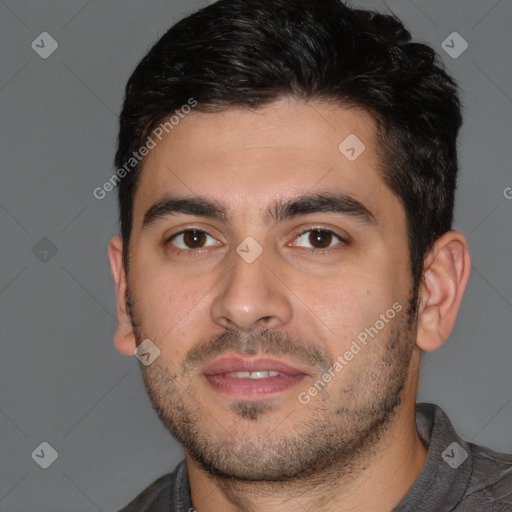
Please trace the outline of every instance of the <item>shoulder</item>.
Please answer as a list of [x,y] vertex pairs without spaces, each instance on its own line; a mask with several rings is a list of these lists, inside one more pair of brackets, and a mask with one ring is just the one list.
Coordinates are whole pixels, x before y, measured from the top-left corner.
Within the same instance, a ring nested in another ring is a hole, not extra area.
[[142,491],[136,498],[118,512],[167,512],[171,510],[171,506],[173,502],[173,497],[178,497],[174,494],[183,487],[183,474],[186,473],[186,465],[184,459],[173,471],[162,476],[156,480]]
[[463,500],[464,505],[469,506],[473,504],[486,504],[493,507],[492,511],[503,512],[512,510],[512,454],[508,454],[496,452],[486,447],[467,442],[467,445],[471,452],[473,466],[471,476]]
[[[416,418],[419,435],[430,449],[425,467],[415,486],[415,490],[406,505],[413,508],[404,507],[396,510],[418,510],[417,503],[428,503],[427,507],[420,510],[447,510],[462,512],[490,511],[495,512],[512,512],[512,455],[494,451],[489,448],[472,443],[458,435],[448,417],[439,406],[432,404],[417,404]],[[432,490],[437,496],[432,496]]]

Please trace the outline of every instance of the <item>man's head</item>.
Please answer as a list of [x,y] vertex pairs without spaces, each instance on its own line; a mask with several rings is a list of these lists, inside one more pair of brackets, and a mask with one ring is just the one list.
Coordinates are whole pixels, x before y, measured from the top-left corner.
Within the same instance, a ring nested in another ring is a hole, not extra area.
[[354,468],[381,438],[394,417],[414,408],[420,348],[431,350],[442,344],[451,332],[470,269],[464,236],[451,230],[457,168],[456,140],[462,117],[454,83],[436,63],[432,49],[412,42],[398,19],[350,9],[336,0],[222,0],[174,25],[147,54],[128,82],[115,164],[119,169],[152,140],[147,156],[118,184],[122,235],[111,242],[110,254],[119,300],[116,348],[129,355],[146,338],[160,349],[160,356],[143,370],[145,383],[158,414],[199,465],[214,475],[243,480],[283,480],[301,477],[326,467]]

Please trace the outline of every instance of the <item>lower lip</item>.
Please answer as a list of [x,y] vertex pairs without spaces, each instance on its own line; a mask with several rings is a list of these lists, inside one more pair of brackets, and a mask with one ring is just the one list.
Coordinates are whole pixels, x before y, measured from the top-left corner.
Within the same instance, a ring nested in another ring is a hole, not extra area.
[[220,392],[233,396],[253,399],[263,397],[289,389],[296,385],[304,379],[305,374],[291,375],[282,375],[260,379],[238,378],[228,376],[223,374],[217,375],[204,375],[211,387]]

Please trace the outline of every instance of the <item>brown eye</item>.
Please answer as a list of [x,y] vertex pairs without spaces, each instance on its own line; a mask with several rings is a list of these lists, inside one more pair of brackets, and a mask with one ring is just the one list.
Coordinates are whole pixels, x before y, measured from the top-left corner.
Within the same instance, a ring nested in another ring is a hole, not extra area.
[[341,243],[346,243],[345,240],[335,233],[329,230],[321,229],[311,229],[304,232],[297,237],[296,241],[293,245],[305,248],[321,250],[330,248]]
[[220,243],[209,234],[200,230],[185,230],[173,236],[169,241],[173,245],[179,249],[184,250],[202,249],[203,248],[214,245],[220,245]]
[[314,230],[310,232],[308,239],[311,245],[316,248],[326,248],[330,246],[332,242],[333,238],[333,234],[331,232],[319,230]]
[[187,247],[192,248],[202,247],[206,240],[206,236],[204,232],[198,231],[189,231],[183,234],[183,242]]

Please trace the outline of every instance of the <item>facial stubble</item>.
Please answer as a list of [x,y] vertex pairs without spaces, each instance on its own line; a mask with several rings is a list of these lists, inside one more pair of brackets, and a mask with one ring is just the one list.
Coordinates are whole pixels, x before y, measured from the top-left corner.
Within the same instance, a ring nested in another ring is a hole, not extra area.
[[[243,482],[305,482],[308,487],[350,474],[355,475],[367,464],[382,436],[389,427],[402,398],[414,344],[413,340],[416,324],[410,313],[416,310],[417,294],[413,293],[408,306],[391,321],[389,332],[379,333],[349,365],[325,387],[318,397],[306,405],[297,401],[302,421],[291,426],[286,423],[286,417],[272,401],[231,400],[229,406],[234,422],[226,424],[226,411],[219,411],[224,421],[205,409],[199,400],[196,390],[199,378],[197,369],[201,364],[229,351],[245,354],[266,353],[277,357],[287,354],[315,369],[316,380],[335,364],[333,358],[317,344],[295,339],[286,334],[266,330],[244,335],[235,330],[227,330],[220,335],[198,344],[188,352],[180,371],[170,372],[164,357],[159,357],[149,366],[141,365],[144,384],[154,408],[163,424],[198,464],[210,475],[219,479]],[[138,345],[145,337],[143,328],[128,291],[128,306]],[[275,429],[258,435],[258,423],[262,424],[270,417],[275,417]]]

